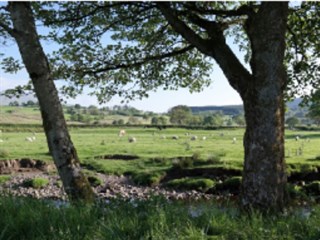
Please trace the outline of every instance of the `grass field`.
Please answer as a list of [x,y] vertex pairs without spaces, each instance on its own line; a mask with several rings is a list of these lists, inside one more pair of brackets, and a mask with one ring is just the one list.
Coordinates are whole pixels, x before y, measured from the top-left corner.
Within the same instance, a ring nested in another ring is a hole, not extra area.
[[[126,128],[126,137],[118,137],[119,128],[100,128],[72,129],[70,132],[80,158],[83,163],[90,163],[106,172],[121,174],[127,172],[141,170],[148,170],[168,168],[171,163],[156,160],[195,156],[199,160],[206,160],[218,156],[219,161],[214,163],[225,167],[242,169],[244,155],[242,139],[244,133],[244,129],[202,130],[197,130],[177,129],[171,128],[160,131],[153,128]],[[292,131],[288,130],[286,134],[285,146],[286,160],[288,164],[320,166],[320,160],[315,159],[320,155],[320,132],[310,131]],[[0,155],[0,159],[17,159],[26,157],[36,159],[50,161],[52,157],[48,154],[48,150],[44,133],[36,133],[36,141],[32,142],[25,141],[25,137],[32,136],[32,132],[3,132],[0,136],[3,141],[0,146],[0,149],[6,153],[4,157]],[[128,161],[124,159],[128,156],[137,156],[136,160]],[[129,143],[128,137],[135,137],[138,142]],[[195,141],[189,139],[194,135],[199,138]],[[171,139],[174,136],[179,136],[178,140]],[[296,141],[295,136],[300,136],[300,140]],[[236,143],[231,140],[234,138],[238,139]],[[206,136],[206,140],[201,139]],[[107,159],[103,159],[105,155]]]

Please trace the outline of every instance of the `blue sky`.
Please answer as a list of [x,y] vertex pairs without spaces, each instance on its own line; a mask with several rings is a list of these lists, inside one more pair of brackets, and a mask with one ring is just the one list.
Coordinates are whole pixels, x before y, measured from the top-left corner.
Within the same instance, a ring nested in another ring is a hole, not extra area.
[[[151,92],[148,98],[129,102],[128,105],[147,111],[160,112],[165,112],[172,107],[178,105],[198,106],[217,105],[233,105],[242,104],[242,100],[237,92],[231,88],[219,67],[215,64],[214,68],[211,75],[212,82],[210,86],[205,89],[201,92],[191,94],[187,89],[181,89],[177,91],[164,91],[160,89],[155,92]],[[28,79],[28,75],[26,71],[22,70],[13,75],[4,73],[0,68],[0,90],[1,92],[7,89],[12,88],[18,85],[27,83]],[[78,103],[85,106],[92,105],[98,105],[96,98],[84,94],[74,99],[68,99],[68,104],[73,104]],[[5,52],[7,56],[12,56],[20,60],[20,55],[16,44],[13,43],[7,47],[1,46],[1,52]],[[58,46],[53,43],[42,42],[42,45],[46,53],[50,52]],[[121,105],[121,98],[115,96],[109,103],[100,106],[106,106]],[[238,47],[232,44],[230,39],[229,44],[241,61],[243,58],[242,54],[238,52]],[[61,82],[56,84],[60,85],[64,83]]]

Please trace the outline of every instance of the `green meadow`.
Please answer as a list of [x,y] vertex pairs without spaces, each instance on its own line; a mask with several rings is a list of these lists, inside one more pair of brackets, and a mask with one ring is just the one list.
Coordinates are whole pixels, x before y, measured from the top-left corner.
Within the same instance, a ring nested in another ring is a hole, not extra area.
[[[77,150],[82,163],[94,165],[98,169],[108,173],[122,174],[126,172],[144,170],[161,169],[170,167],[173,159],[184,157],[193,157],[200,161],[205,161],[212,158],[219,159],[212,164],[230,168],[241,169],[243,165],[244,152],[243,147],[243,140],[244,129],[194,130],[178,128],[168,128],[161,131],[155,128],[145,128],[141,127],[131,128],[130,127],[124,128],[126,131],[126,136],[120,138],[118,135],[120,127],[108,127],[106,128],[71,128],[70,133]],[[52,160],[49,154],[44,133],[40,132],[35,133],[36,139],[34,142],[29,142],[24,139],[33,135],[32,131],[22,132],[2,132],[0,137],[3,141],[0,146],[2,154],[0,159],[14,159],[27,158],[38,159],[48,161]],[[304,165],[319,166],[320,162],[319,158],[320,154],[320,132],[312,131],[297,131],[287,130],[285,137],[285,152],[287,164],[299,166]],[[131,143],[128,141],[128,137],[134,137],[138,141]],[[211,165],[209,160],[207,164],[199,164],[203,167],[209,167]],[[190,136],[197,136],[197,140],[192,141]],[[173,136],[179,136],[178,140],[173,139]],[[299,140],[296,140],[296,136],[299,136]],[[233,138],[238,140],[234,143]]]

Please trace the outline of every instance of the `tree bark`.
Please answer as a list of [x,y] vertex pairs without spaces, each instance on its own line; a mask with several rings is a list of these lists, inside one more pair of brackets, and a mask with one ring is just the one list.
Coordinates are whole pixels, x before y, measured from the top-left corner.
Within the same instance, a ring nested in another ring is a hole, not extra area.
[[62,108],[55,85],[52,78],[50,69],[47,58],[42,48],[36,29],[32,10],[29,2],[10,2],[8,7],[14,28],[11,34],[15,39],[18,45],[20,53],[33,84],[35,92],[39,102],[45,132],[49,149],[57,168],[65,190],[70,200],[75,201],[79,200],[87,202],[93,202],[95,195],[87,179],[81,171],[80,164],[76,150],[71,140],[64,117]]
[[283,209],[285,202],[285,189],[287,178],[285,172],[284,147],[284,105],[283,94],[286,82],[286,72],[284,67],[285,37],[288,4],[284,2],[280,3],[267,3],[263,2],[258,12],[247,21],[246,30],[250,40],[252,52],[252,57],[250,62],[253,78],[248,83],[247,89],[242,97],[244,104],[245,115],[247,126],[244,138],[245,159],[244,166],[241,203],[244,208],[257,208],[265,210],[279,210]]

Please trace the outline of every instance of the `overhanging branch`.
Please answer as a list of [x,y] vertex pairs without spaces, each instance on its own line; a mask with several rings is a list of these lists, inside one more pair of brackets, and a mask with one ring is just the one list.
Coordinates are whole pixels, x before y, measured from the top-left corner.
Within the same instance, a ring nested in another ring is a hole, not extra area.
[[[114,65],[110,64],[110,66],[94,70],[89,70],[83,71],[83,74],[95,74],[112,70],[123,69],[135,67],[140,66],[148,62],[157,60],[161,60],[166,58],[173,57],[178,55],[183,54],[193,49],[195,47],[191,45],[190,45],[186,47],[178,50],[172,51],[172,52],[160,55],[150,56],[138,61],[134,61],[133,63],[125,64],[120,64]],[[109,63],[105,63],[106,66]]]

